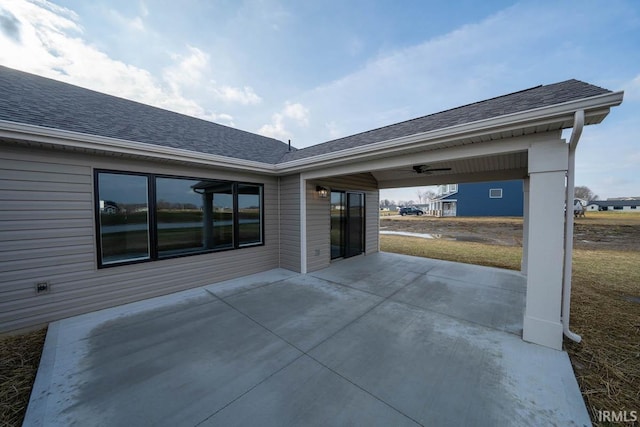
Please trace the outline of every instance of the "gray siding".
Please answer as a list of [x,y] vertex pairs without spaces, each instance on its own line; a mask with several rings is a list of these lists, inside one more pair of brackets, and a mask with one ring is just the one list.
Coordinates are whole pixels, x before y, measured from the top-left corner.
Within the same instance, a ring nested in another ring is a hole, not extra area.
[[365,223],[365,253],[369,254],[379,251],[379,193],[376,179],[369,173],[359,174],[308,181],[306,186],[307,208],[307,271],[312,272],[329,266],[330,262],[330,198],[322,199],[317,196],[316,186],[320,185],[335,190],[350,190],[364,192],[366,216]]
[[[0,332],[23,328],[82,313],[217,282],[279,267],[279,226],[278,179],[245,173],[236,173],[147,161],[126,160],[119,157],[92,156],[68,152],[19,147],[1,143],[0,159]],[[93,167],[128,171],[161,173],[264,183],[265,217],[265,246],[101,269],[97,269],[93,205]],[[35,284],[41,281],[50,282],[50,293],[35,295]]]
[[280,177],[280,267],[291,270],[296,272],[300,272],[301,264],[300,238],[300,174]]

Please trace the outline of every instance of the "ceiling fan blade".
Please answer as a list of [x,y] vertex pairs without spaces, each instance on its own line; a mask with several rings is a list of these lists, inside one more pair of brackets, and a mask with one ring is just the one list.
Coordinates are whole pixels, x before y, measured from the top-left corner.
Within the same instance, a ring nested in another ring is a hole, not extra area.
[[448,171],[452,169],[450,168],[431,168],[427,165],[416,165],[412,167],[413,171],[419,174],[430,173],[436,171]]
[[430,169],[426,169],[426,171],[431,171],[429,172],[438,171],[449,171],[453,169],[451,168],[428,168]]

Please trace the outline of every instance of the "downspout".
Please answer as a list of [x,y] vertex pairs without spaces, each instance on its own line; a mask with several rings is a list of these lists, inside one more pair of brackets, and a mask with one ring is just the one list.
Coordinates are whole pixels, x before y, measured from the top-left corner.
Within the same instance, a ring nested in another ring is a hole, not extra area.
[[572,262],[574,219],[573,204],[575,188],[575,153],[584,125],[584,110],[579,110],[575,112],[573,128],[569,143],[566,196],[564,266],[563,288],[562,299],[562,312],[561,316],[564,335],[568,338],[577,343],[581,342],[581,337],[573,332],[569,328],[572,269]]

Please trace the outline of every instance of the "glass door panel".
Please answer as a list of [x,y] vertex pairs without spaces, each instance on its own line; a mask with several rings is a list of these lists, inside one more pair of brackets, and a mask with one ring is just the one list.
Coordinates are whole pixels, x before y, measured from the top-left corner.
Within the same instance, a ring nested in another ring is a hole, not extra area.
[[347,224],[345,257],[349,257],[361,254],[364,250],[364,195],[361,193],[347,193]]
[[346,211],[345,194],[344,192],[332,191],[331,194],[330,204],[331,226],[330,231],[331,259],[341,258],[345,256],[345,243]]

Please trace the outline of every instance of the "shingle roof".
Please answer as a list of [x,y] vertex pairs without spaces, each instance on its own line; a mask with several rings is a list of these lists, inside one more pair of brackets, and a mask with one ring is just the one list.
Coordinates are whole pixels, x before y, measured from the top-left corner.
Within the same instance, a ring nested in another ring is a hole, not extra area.
[[573,79],[553,84],[536,86],[532,88],[440,112],[387,126],[316,145],[285,154],[280,162],[295,160],[338,151],[401,137],[496,117],[525,111],[612,92],[611,91],[580,81]]
[[577,80],[572,80],[536,87],[379,128],[298,150],[289,151],[287,145],[280,141],[240,130],[146,105],[0,66],[0,120],[4,120],[139,142],[274,164],[343,150],[401,137],[553,105],[609,93],[611,91]]
[[287,144],[277,140],[128,100],[104,94],[46,78],[0,66],[0,119],[15,122],[157,145],[274,164],[289,150]]

